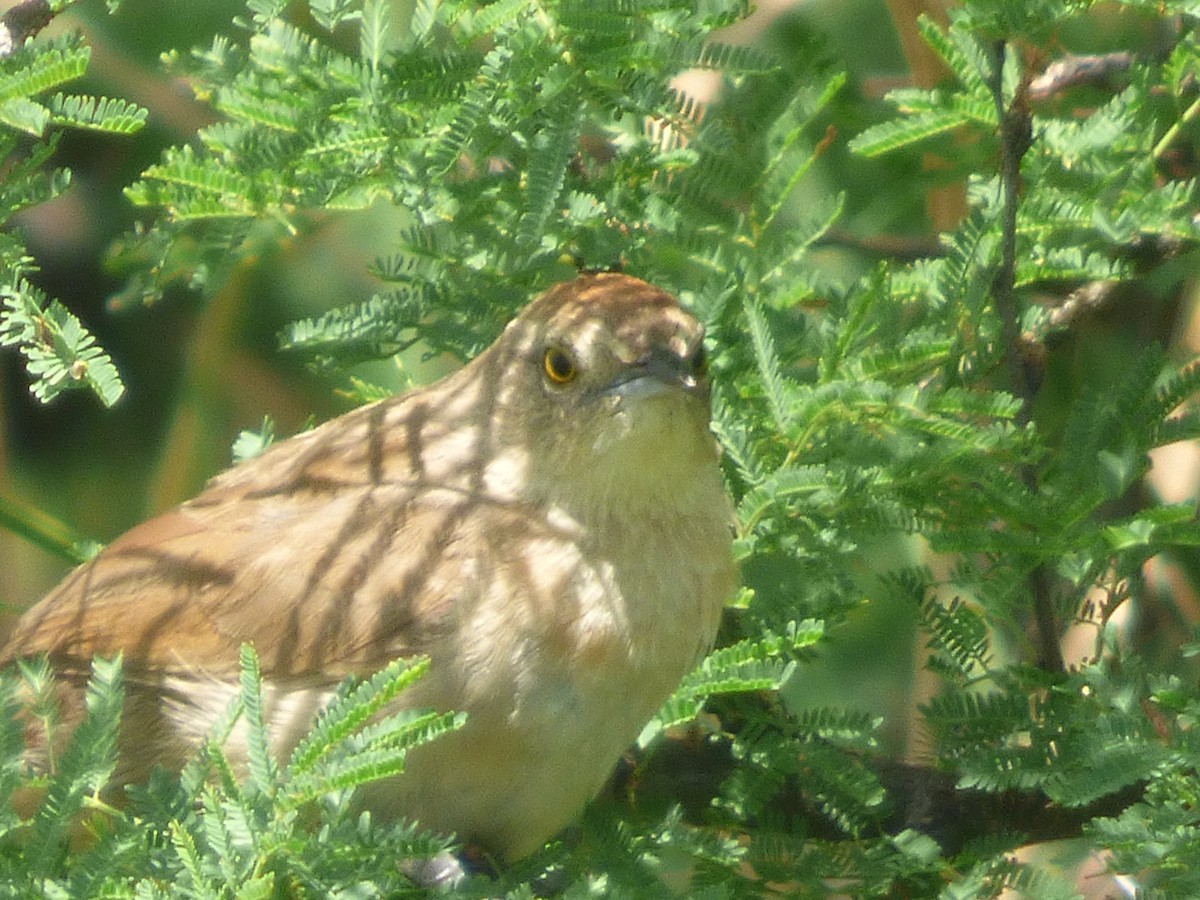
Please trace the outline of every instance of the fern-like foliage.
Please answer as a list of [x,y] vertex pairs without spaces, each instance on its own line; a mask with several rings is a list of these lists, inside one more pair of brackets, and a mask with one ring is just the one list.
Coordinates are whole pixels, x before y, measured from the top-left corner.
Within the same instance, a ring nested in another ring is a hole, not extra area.
[[745,640],[714,651],[680,685],[642,735],[641,742],[645,743],[667,729],[692,720],[708,698],[723,694],[778,690],[794,671],[795,663],[787,658],[796,652],[811,646],[820,639],[823,629],[820,622],[808,621],[800,623],[790,623],[784,635],[768,635],[758,640]]
[[[426,834],[410,823],[375,823],[356,814],[351,798],[355,786],[401,771],[404,753],[457,726],[462,719],[453,715],[383,715],[383,706],[423,675],[427,664],[397,662],[368,680],[346,684],[287,762],[279,762],[268,752],[268,732],[263,716],[263,687],[256,654],[247,646],[242,652],[240,692],[206,746],[180,777],[159,770],[146,785],[130,788],[127,805],[119,809],[105,803],[107,783],[115,768],[123,689],[121,661],[95,660],[86,691],[86,713],[50,773],[39,779],[43,799],[27,819],[15,812],[12,799],[31,785],[22,758],[25,743],[22,722],[32,717],[44,725],[56,716],[56,684],[44,660],[22,663],[20,678],[5,672],[0,685],[5,714],[0,738],[0,874],[0,895],[155,897],[268,896],[279,886],[304,896],[326,896],[351,883],[373,884],[381,892],[413,890],[412,883],[396,866],[398,860],[418,861],[435,856],[449,847],[449,839]],[[226,754],[222,744],[237,727],[243,728],[249,755],[242,770]],[[94,837],[87,849],[70,853],[71,838],[83,824]]]
[[22,665],[19,677],[8,671],[3,675],[2,690],[6,705],[2,791],[0,798],[6,809],[0,843],[4,850],[0,855],[0,881],[24,893],[38,884],[56,881],[67,861],[72,831],[101,805],[94,800],[111,775],[117,762],[117,731],[124,697],[120,659],[112,661],[96,660],[86,691],[86,713],[74,732],[75,736],[57,758],[52,758],[52,769],[40,780],[41,800],[28,819],[18,814],[13,807],[14,798],[30,787],[24,763],[25,739],[22,722],[36,721],[35,729],[54,742],[58,721],[57,699],[53,679],[44,660]]
[[0,287],[3,306],[0,310],[0,346],[17,346],[26,359],[26,370],[34,380],[30,390],[41,402],[48,402],[64,390],[82,385],[90,388],[106,406],[111,406],[119,399],[124,389],[120,376],[111,360],[77,318],[58,301],[50,301],[41,290],[27,280],[32,261],[26,258],[9,268],[8,273],[14,279]]
[[[991,792],[1037,790],[1063,806],[1081,806],[1147,785],[1152,801],[1139,814],[1153,818],[1163,812],[1161,790],[1181,784],[1180,767],[1190,766],[1190,726],[1175,718],[1188,704],[1178,695],[1169,712],[1146,713],[1151,691],[1139,672],[1139,661],[1118,645],[1108,619],[1129,597],[1147,559],[1194,545],[1195,508],[1149,504],[1123,515],[1110,508],[1138,486],[1158,442],[1191,433],[1195,423],[1178,409],[1195,393],[1194,370],[1177,371],[1160,352],[1150,349],[1088,382],[1065,413],[1032,442],[1025,441],[1004,398],[992,414],[970,415],[938,438],[978,441],[989,419],[1001,425],[986,458],[995,464],[1006,447],[1009,463],[980,468],[982,458],[956,453],[960,486],[938,492],[947,499],[958,493],[966,505],[944,504],[927,536],[935,549],[961,559],[943,584],[923,569],[892,580],[891,588],[919,605],[937,655],[930,661],[950,686],[923,711],[942,760],[952,760],[962,785]],[[1046,286],[1128,282],[1137,277],[1128,248],[1145,243],[1194,242],[1195,182],[1163,177],[1159,154],[1175,128],[1173,109],[1148,97],[1178,97],[1177,72],[1195,58],[1195,35],[1188,31],[1163,62],[1144,68],[1084,117],[1060,116],[1054,108],[1030,108],[1032,142],[1020,162],[1024,189],[1016,215],[1014,288],[1023,303]],[[913,148],[945,150],[950,140],[990,147],[1000,139],[996,100],[1009,109],[1029,102],[1017,44],[1031,26],[1027,6],[968,2],[948,30],[925,22],[923,35],[951,73],[951,82],[935,91],[896,90],[888,97],[902,115],[860,133],[851,146],[867,156]],[[965,153],[964,164],[976,167],[968,218],[944,240],[945,254],[892,274],[892,290],[909,308],[971,325],[949,346],[946,389],[972,388],[1010,352],[989,291],[1001,267],[1003,194],[997,154],[979,172],[980,157]],[[1034,589],[1045,592],[1060,623],[1082,614],[1095,624],[1094,661],[1066,675],[1006,663],[996,644],[1022,647]],[[1126,871],[1158,864],[1131,850],[1132,813],[1098,824],[1093,832],[1129,854],[1117,866]],[[1043,340],[1064,322],[1031,303],[1020,310],[1026,335]],[[1072,4],[1049,4],[1035,15],[1039,26],[1075,11]],[[1187,879],[1152,876],[1149,885],[1167,884],[1187,895]],[[960,594],[948,604],[935,598],[934,591]],[[976,888],[993,878],[979,870]]]
[[414,663],[396,661],[368,680],[348,687],[325,709],[308,736],[293,752],[287,771],[290,780],[283,803],[288,807],[296,807],[334,791],[346,791],[365,783],[402,772],[405,751],[464,724],[465,716],[451,712],[420,711],[395,715],[368,728],[366,724],[403,690],[423,676],[428,668],[428,659]]
[[[707,28],[735,17],[740,4],[713,4],[711,10],[667,0],[646,4],[560,2],[543,5],[535,17],[526,3],[418,5],[406,34],[381,36],[381,3],[366,3],[340,17],[330,10],[313,16],[321,27],[308,33],[260,9],[246,53],[238,52],[225,39],[180,65],[224,119],[201,132],[200,150],[171,150],[126,192],[135,204],[164,211],[159,233],[177,236],[220,220],[228,224],[225,243],[205,248],[190,269],[217,285],[254,224],[272,220],[284,232],[300,230],[319,210],[350,210],[385,198],[412,214],[395,256],[380,265],[380,274],[397,284],[396,293],[346,316],[318,318],[291,330],[285,341],[291,347],[324,357],[323,335],[353,359],[357,352],[340,339],[345,329],[369,321],[357,353],[394,353],[397,334],[417,334],[431,350],[466,354],[494,337],[504,320],[531,292],[571,272],[567,259],[602,268],[636,255],[680,215],[654,186],[657,173],[686,168],[693,155],[683,143],[696,131],[694,103],[668,87],[670,75],[692,66],[716,67],[736,78],[750,78],[770,68],[770,60],[757,51],[708,43]],[[342,52],[323,39],[323,28],[352,19],[360,21],[357,53]],[[778,151],[778,197],[786,196],[797,129]],[[145,280],[135,292],[150,295],[163,285]],[[299,93],[288,82],[310,86]]]
[[[43,171],[63,127],[129,135],[144,126],[147,110],[122,100],[65,94],[58,89],[85,74],[91,51],[78,36],[65,36],[48,40],[33,40],[0,60],[0,158],[5,159],[5,173],[0,182],[0,222],[7,222],[19,211],[57,196],[69,186],[69,172],[62,170]],[[16,346],[25,358],[33,395],[47,403],[65,389],[87,387],[107,406],[114,404],[125,390],[111,359],[77,318],[58,301],[48,299],[32,280],[37,269],[17,238],[9,232],[0,234],[0,346]],[[18,138],[17,132],[33,139],[32,145]]]

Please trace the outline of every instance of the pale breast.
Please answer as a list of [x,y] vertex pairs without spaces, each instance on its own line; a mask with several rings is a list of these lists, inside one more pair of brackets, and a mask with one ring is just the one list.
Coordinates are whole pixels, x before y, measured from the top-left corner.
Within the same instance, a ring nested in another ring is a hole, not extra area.
[[[710,645],[734,577],[727,522],[714,516],[676,528],[626,529],[613,534],[604,550],[588,540],[575,541],[560,520],[556,529],[514,546],[501,563],[486,569],[487,586],[463,632],[467,652],[441,666],[435,657],[427,686],[417,689],[426,701],[462,691],[455,707],[469,714],[465,728],[411,754],[406,774],[391,785],[374,785],[367,791],[371,807],[395,809],[429,827],[456,832],[512,859],[527,854],[575,818],[608,777],[615,763],[673,688]],[[711,542],[708,553],[695,553],[698,533]]]

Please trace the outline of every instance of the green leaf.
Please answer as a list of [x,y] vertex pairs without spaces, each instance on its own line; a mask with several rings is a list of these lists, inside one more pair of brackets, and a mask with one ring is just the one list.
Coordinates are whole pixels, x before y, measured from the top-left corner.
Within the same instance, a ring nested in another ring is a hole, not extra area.
[[973,675],[985,672],[991,668],[990,643],[987,625],[983,617],[959,598],[955,598],[945,605],[935,597],[928,597],[921,607],[923,621],[933,640],[933,646],[944,651],[953,661],[963,675]]
[[418,299],[407,292],[400,291],[386,296],[376,295],[363,303],[328,311],[320,316],[291,323],[278,337],[281,349],[302,351],[316,356],[335,353],[343,360],[387,357],[400,352],[415,342],[411,330],[420,318],[422,307]]
[[941,110],[889,122],[868,128],[855,137],[850,143],[850,149],[866,157],[876,157],[950,131],[965,125],[970,120],[963,112],[955,110]]
[[576,151],[580,124],[577,109],[559,108],[547,127],[535,135],[530,152],[524,208],[517,233],[517,241],[519,245],[532,249],[539,247],[543,240],[547,224],[559,200],[567,174],[567,169]]
[[124,386],[112,361],[76,317],[57,301],[48,302],[44,294],[32,285],[20,274],[27,260],[9,276],[16,278],[0,288],[3,306],[0,310],[0,346],[16,346],[26,358],[28,372],[34,379],[29,390],[43,403],[48,403],[64,390],[82,387],[89,387],[106,406],[112,406],[123,394]]
[[692,719],[711,695],[777,690],[794,670],[794,662],[786,657],[819,641],[824,633],[824,624],[813,619],[791,624],[783,635],[769,634],[758,640],[748,639],[714,651],[682,682],[639,738],[639,745],[646,746],[656,736],[669,728]]
[[429,712],[412,717],[397,715],[388,719],[386,740],[351,742],[335,765],[321,766],[296,778],[289,784],[283,803],[285,808],[296,808],[335,791],[343,791],[375,781],[396,776],[404,772],[407,750],[436,740],[442,735],[462,727],[467,719],[463,714]]
[[775,425],[781,431],[785,432],[790,428],[793,418],[795,405],[792,386],[782,372],[772,335],[765,317],[756,301],[747,295],[743,305],[755,358]]
[[784,135],[775,154],[768,162],[760,181],[761,186],[756,204],[762,210],[759,228],[766,230],[779,214],[787,199],[815,163],[818,154],[809,151],[803,161],[792,158],[802,137],[815,119],[829,104],[846,83],[846,73],[838,73],[829,80],[820,92],[800,92],[784,116],[784,121],[795,117],[796,125]]
[[43,106],[29,99],[19,97],[7,99],[0,103],[0,123],[34,136],[39,137],[43,135],[50,120],[50,112]]
[[[360,57],[369,66],[372,73],[376,73],[384,61],[388,38],[391,13],[390,4],[381,0],[365,0],[361,13],[360,42]],[[333,27],[333,23],[327,27]]]
[[85,692],[86,715],[73,732],[55,771],[51,773],[45,795],[33,819],[30,841],[40,850],[34,862],[34,872],[49,874],[65,854],[72,821],[88,797],[96,795],[107,783],[117,765],[117,737],[123,704],[122,660],[119,656],[111,660],[94,659]]
[[369,679],[348,687],[322,710],[309,733],[295,749],[288,764],[288,771],[293,774],[305,773],[340,744],[358,731],[387,704],[426,674],[430,665],[427,657],[412,660],[396,659]]
[[145,108],[119,99],[101,98],[82,96],[70,96],[58,93],[47,104],[50,114],[50,121],[54,124],[116,134],[131,134],[140,130],[145,124],[148,112]]
[[249,770],[252,782],[259,792],[268,797],[273,797],[278,789],[279,779],[278,766],[271,753],[269,724],[266,717],[263,681],[257,655],[252,645],[243,643],[240,653],[241,708],[246,725],[246,741]]
[[11,101],[28,98],[45,92],[84,75],[90,58],[90,47],[73,43],[73,39],[61,39],[48,46],[32,47],[13,55],[0,70],[0,109]]

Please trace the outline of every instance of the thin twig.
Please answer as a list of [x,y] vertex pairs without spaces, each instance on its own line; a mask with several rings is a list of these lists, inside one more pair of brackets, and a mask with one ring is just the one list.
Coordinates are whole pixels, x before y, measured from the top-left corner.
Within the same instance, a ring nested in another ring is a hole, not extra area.
[[1162,138],[1158,141],[1152,151],[1152,157],[1156,160],[1160,159],[1177,139],[1185,126],[1189,124],[1200,115],[1200,99],[1198,97],[1180,117],[1164,134]]
[[1018,351],[1020,334],[1014,293],[1016,264],[1016,237],[1020,187],[1020,167],[1022,159],[1032,142],[1032,126],[1027,93],[1020,87],[1011,104],[1006,106],[1003,94],[1002,73],[1004,43],[1000,42],[996,52],[992,90],[1000,123],[1001,185],[1003,193],[1002,260],[993,282],[993,298],[1002,323],[1004,343],[1012,388],[1023,401],[1021,416],[1022,425],[1028,421],[1034,389],[1031,377]]
[[1071,292],[1053,308],[1046,320],[1035,327],[1025,330],[1020,337],[1027,356],[1045,343],[1050,334],[1070,329],[1080,320],[1103,309],[1115,300],[1125,286],[1123,282],[1115,280],[1099,280],[1085,283]]
[[[1003,88],[1003,66],[1006,44],[1002,39],[995,46],[991,88],[1000,124],[1001,184],[1003,194],[1002,261],[993,283],[993,298],[1001,321],[1006,360],[1013,390],[1023,402],[1017,420],[1023,424],[1030,420],[1036,389],[1034,376],[1023,352],[1015,296],[1017,214],[1020,200],[1021,162],[1032,143],[1032,118],[1029,105],[1028,82],[1022,82],[1011,102],[1006,104]],[[1033,600],[1039,666],[1050,671],[1061,671],[1063,667],[1058,625],[1053,602],[1053,577],[1044,564],[1039,564],[1029,575],[1029,585]],[[1035,467],[1027,465],[1022,468],[1022,478],[1030,492],[1035,494],[1039,491],[1038,476]]]
[[919,260],[940,257],[946,255],[946,247],[934,239],[924,236],[911,236],[896,234],[860,235],[846,229],[841,229],[834,227],[815,242],[815,246],[840,248],[864,253],[889,260],[908,261],[914,262]]
[[0,493],[0,528],[13,532],[34,544],[70,562],[78,564],[87,561],[99,550],[100,544],[85,538],[61,521],[41,510],[26,504],[9,495]]

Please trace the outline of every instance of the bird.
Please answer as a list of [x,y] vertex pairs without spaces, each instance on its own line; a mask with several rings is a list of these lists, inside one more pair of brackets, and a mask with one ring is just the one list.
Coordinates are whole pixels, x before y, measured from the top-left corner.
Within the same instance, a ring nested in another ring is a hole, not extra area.
[[[503,864],[532,854],[577,817],[666,698],[714,644],[724,604],[736,587],[731,508],[712,431],[704,327],[670,293],[630,274],[583,274],[536,297],[475,359],[438,382],[355,409],[284,441],[216,476],[196,497],[123,533],[21,615],[0,654],[0,665],[44,654],[62,685],[65,724],[79,721],[92,658],[122,656],[126,689],[115,784],[142,781],[156,765],[182,767],[238,692],[239,648],[249,642],[259,655],[272,753],[285,760],[347,676],[366,677],[397,659],[428,657],[428,670],[393,706],[465,712],[465,725],[409,752],[403,773],[363,787],[363,804],[375,814],[405,818],[468,843]],[[29,724],[33,765],[45,765],[49,754]],[[232,760],[246,759],[235,732],[226,748]]]

